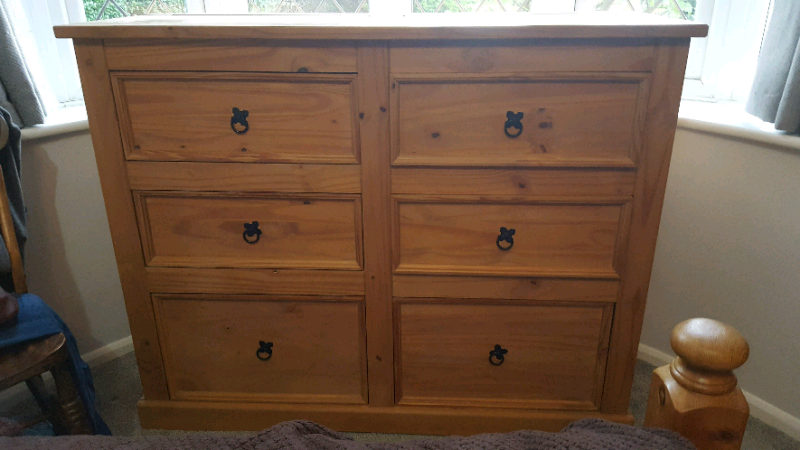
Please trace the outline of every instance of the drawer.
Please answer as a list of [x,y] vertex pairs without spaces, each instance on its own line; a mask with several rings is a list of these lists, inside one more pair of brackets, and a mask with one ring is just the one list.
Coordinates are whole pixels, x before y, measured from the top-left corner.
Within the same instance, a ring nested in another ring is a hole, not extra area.
[[148,71],[229,71],[258,72],[357,73],[356,48],[354,41],[294,41],[263,39],[222,39],[216,40],[183,38],[179,39],[104,39],[103,45],[108,68],[113,71],[127,70]]
[[395,299],[396,324],[399,343],[396,353],[396,396],[399,404],[415,405],[487,406],[520,408],[597,410],[600,404],[614,303],[540,303],[519,301],[483,300],[463,301],[430,299],[426,300]]
[[455,201],[444,197],[432,200],[409,197],[395,197],[394,244],[395,274],[450,274],[558,276],[617,278],[617,248],[622,245],[630,203],[603,204],[597,203],[578,204],[544,203],[487,203],[476,200]]
[[126,157],[130,160],[185,161],[284,162],[358,164],[358,148],[356,136],[354,75],[151,72],[121,72],[111,74]]
[[167,295],[153,294],[153,302],[171,398],[183,400],[350,403],[366,403],[366,376],[365,331],[363,298],[350,297],[314,298],[275,298],[259,296],[231,296]]
[[[581,197],[586,198],[633,197],[636,173],[635,169],[582,169],[534,168],[530,169],[510,168],[451,168],[429,167],[396,167],[391,170],[392,193],[399,194],[473,195],[480,196],[547,198]],[[348,166],[325,166],[329,167],[350,167]]]
[[499,74],[541,72],[649,72],[654,68],[655,50],[651,42],[630,40],[576,39],[539,39],[535,40],[476,41],[462,42],[430,41],[394,41],[390,43],[389,57],[391,74],[408,73],[460,73]]
[[360,197],[344,195],[273,195],[238,193],[196,193],[135,191],[134,196],[146,263],[150,266],[173,267],[225,267],[333,269],[360,270],[362,258]]
[[398,166],[547,166],[634,167],[642,132],[644,104],[646,91],[643,75],[634,74],[605,78],[578,77],[573,79],[525,78],[490,78],[458,77],[443,79],[415,78],[398,78],[393,83],[393,165]]
[[618,297],[620,284],[618,280],[602,279],[571,279],[567,278],[475,276],[457,275],[392,275],[392,292],[395,297],[489,299],[555,301],[584,302],[615,302]]

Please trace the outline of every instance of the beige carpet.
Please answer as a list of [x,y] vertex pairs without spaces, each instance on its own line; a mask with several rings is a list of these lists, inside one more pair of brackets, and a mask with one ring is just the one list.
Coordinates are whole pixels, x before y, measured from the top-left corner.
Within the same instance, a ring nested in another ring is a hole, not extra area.
[[[175,431],[142,430],[137,417],[135,405],[141,395],[141,387],[133,353],[107,363],[94,370],[98,404],[98,410],[115,435],[124,436],[157,435],[169,435],[182,434],[187,432]],[[750,417],[742,450],[800,450],[800,442],[793,439],[758,420]],[[651,373],[655,367],[639,360],[636,369],[630,408],[638,426],[642,425],[645,411]],[[399,441],[419,438],[427,436],[367,433],[347,433],[358,441]],[[0,416],[24,416],[36,411],[35,402],[31,401],[16,405],[0,405]]]

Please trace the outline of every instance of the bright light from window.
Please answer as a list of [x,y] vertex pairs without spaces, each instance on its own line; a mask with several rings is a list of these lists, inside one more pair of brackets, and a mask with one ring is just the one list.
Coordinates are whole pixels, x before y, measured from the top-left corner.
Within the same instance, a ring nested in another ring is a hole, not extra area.
[[599,11],[617,11],[636,12],[652,14],[693,21],[695,20],[696,9],[698,0],[576,0],[576,11],[594,10]]
[[134,15],[196,13],[200,12],[237,14],[242,13],[362,13],[390,11],[400,14],[407,13],[546,13],[572,11],[631,11],[665,16],[687,20],[695,20],[698,0],[82,0],[87,19],[91,21]]

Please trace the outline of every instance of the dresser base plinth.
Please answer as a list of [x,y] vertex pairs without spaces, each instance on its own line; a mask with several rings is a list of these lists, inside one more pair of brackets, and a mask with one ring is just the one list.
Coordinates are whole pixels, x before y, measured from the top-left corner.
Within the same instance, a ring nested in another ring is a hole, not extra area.
[[633,425],[633,416],[629,414],[610,414],[580,411],[539,411],[481,408],[416,407],[381,407],[354,405],[332,405],[201,402],[142,400],[137,404],[142,429],[159,429],[224,431],[261,430],[287,420],[310,420],[339,431],[435,435],[469,435],[492,432],[508,432],[523,429],[532,429],[557,432],[571,422],[586,417],[595,417],[626,424]]

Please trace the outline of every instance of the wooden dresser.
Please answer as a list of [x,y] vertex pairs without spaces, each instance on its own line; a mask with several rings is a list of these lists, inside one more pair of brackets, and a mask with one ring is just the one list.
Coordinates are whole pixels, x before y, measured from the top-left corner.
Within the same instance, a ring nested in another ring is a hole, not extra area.
[[631,423],[628,404],[690,37],[705,35],[707,26],[642,16],[571,15],[447,16],[383,19],[359,16],[142,17],[57,27],[56,36],[74,38],[94,145],[144,393],[138,409],[143,427],[191,429],[260,429],[288,419],[309,419],[340,430],[457,435],[528,428],[555,430],[576,419],[590,416]]

